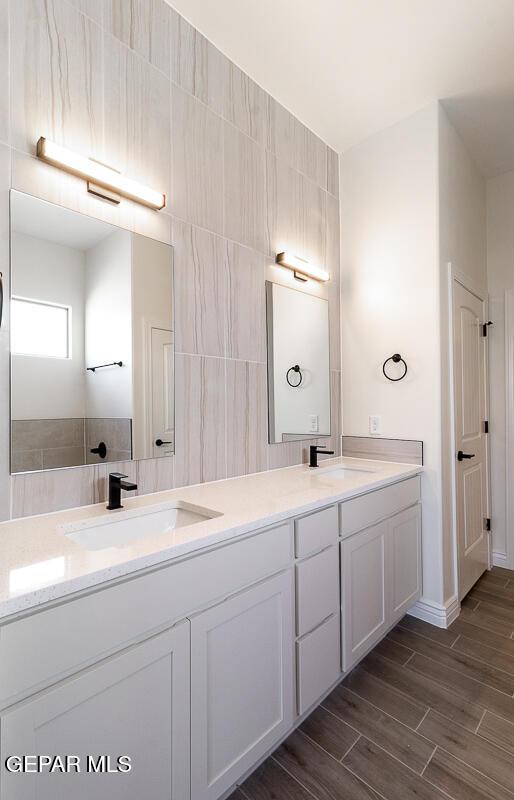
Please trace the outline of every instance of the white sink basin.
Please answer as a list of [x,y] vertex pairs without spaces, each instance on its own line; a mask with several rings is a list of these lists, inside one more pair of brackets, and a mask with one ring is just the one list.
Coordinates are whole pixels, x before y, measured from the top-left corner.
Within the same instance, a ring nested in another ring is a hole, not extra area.
[[113,547],[123,547],[133,542],[157,535],[170,533],[175,530],[221,516],[221,513],[179,501],[161,504],[111,513],[97,518],[63,525],[59,528],[67,537],[87,550],[95,550]]
[[339,465],[339,466],[323,469],[318,473],[320,476],[337,479],[345,479],[358,477],[360,475],[368,473],[374,473],[376,470],[369,468],[360,468],[348,467],[344,465]]

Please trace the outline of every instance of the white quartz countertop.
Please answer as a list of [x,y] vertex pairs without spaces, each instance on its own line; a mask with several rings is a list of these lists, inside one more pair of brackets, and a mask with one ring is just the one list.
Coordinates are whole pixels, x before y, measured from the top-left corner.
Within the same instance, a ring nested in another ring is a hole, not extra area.
[[[213,510],[220,516],[166,533],[140,539],[124,546],[89,551],[70,539],[62,530],[62,526],[110,514],[114,517],[121,512],[106,512],[105,503],[0,523],[0,620],[43,604],[130,574],[227,541],[252,531],[395,482],[420,473],[423,468],[414,465],[346,458],[324,459],[317,470],[304,465],[124,499],[124,509],[136,509],[172,501],[181,501]],[[329,471],[340,465],[362,470],[342,479]]]

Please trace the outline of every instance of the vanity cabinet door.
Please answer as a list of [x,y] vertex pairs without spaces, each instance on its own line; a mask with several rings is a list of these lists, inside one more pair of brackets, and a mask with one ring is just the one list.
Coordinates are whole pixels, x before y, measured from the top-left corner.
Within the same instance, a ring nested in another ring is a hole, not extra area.
[[[188,800],[190,779],[189,640],[189,622],[185,621],[174,628],[120,654],[104,661],[4,712],[1,718],[2,773],[0,779],[2,800],[139,800]],[[80,772],[62,773],[45,771],[40,774],[9,773],[4,766],[7,756],[24,754],[80,756]],[[118,756],[130,756],[131,772],[116,772]],[[88,772],[88,755],[92,757],[111,772]]]
[[421,595],[421,507],[419,504],[396,515],[389,520],[389,544],[391,551],[390,563],[391,605],[391,623],[402,617]]
[[341,542],[342,617],[343,671],[348,671],[386,632],[388,625],[388,612],[389,608],[387,570],[388,521],[384,521]]
[[265,754],[290,728],[293,718],[293,643],[292,572],[288,571],[262,582],[191,619],[191,742],[192,748],[191,797],[195,800],[213,800],[221,795]]

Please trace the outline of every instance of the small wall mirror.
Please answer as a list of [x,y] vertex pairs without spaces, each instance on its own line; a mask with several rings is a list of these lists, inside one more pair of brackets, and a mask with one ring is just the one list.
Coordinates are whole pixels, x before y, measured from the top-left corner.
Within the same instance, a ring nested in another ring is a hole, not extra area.
[[330,393],[328,300],[267,281],[268,384],[269,442],[275,443],[330,436]]
[[10,198],[11,246],[11,473],[17,473],[115,461],[167,456],[174,452],[174,373],[172,247],[148,238],[12,190]]

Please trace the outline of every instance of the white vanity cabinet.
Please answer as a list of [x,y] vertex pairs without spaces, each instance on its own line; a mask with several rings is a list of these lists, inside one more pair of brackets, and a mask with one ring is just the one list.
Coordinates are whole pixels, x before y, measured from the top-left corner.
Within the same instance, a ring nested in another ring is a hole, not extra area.
[[385,633],[388,626],[387,568],[386,557],[388,525],[384,522],[364,530],[345,540],[341,543],[342,621],[343,668],[347,672]]
[[314,705],[327,692],[340,676],[341,670],[340,645],[340,576],[338,544],[339,528],[337,506],[334,505],[295,520],[295,551],[297,558],[295,565],[296,611],[296,669],[297,713],[301,715]]
[[[132,798],[186,800],[190,797],[189,732],[189,697],[190,663],[189,623],[185,621],[175,627],[94,666],[5,711],[1,716],[0,750],[3,762],[9,755],[71,755],[80,757],[80,773],[49,772],[20,774],[2,771],[0,783],[2,800],[92,800],[126,800]],[[131,771],[117,773],[88,771],[88,755],[96,760],[102,755],[109,756],[109,768],[116,771],[118,756],[131,757]]]
[[[421,507],[419,503],[419,480],[417,477],[356,498],[340,505],[342,537],[341,546],[341,604],[343,669],[346,673],[369,651],[418,599],[421,593]],[[364,522],[374,521],[381,516],[388,517],[353,534],[348,533]],[[396,514],[388,515],[397,510]]]
[[[417,476],[299,515],[292,507],[289,519],[90,590],[7,620],[0,627],[0,800],[141,800],[219,800],[292,730],[296,723],[368,652],[420,596],[420,484]],[[6,757],[31,754],[80,756],[81,773],[9,773],[5,768]],[[116,771],[119,756],[131,757],[131,772],[87,772],[87,757],[105,757],[103,766]]]
[[293,591],[292,572],[288,571],[265,581],[191,618],[191,708],[192,782],[191,792],[193,800],[215,800],[284,736],[293,724]]

